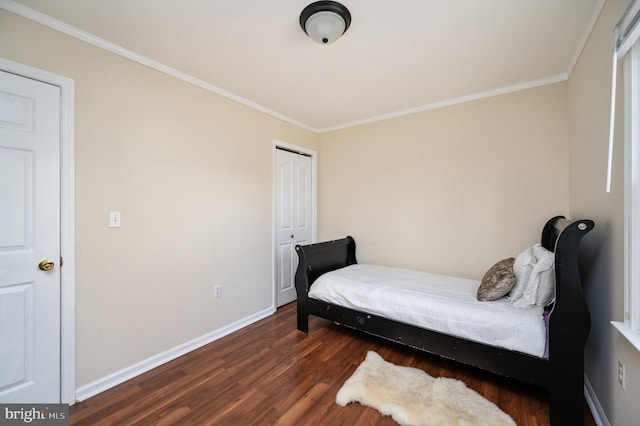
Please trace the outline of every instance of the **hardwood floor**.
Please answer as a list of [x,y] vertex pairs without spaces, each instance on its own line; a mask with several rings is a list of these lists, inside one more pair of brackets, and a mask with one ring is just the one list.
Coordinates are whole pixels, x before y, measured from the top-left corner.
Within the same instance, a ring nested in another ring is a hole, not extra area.
[[[433,377],[446,376],[464,381],[468,386],[496,404],[521,426],[548,425],[548,400],[546,391],[362,334],[356,333],[325,320],[311,317],[309,335],[296,330],[296,310],[294,303],[282,308],[274,315],[161,366],[71,407],[70,425],[361,425],[396,425],[392,419],[380,415],[376,410],[356,404],[340,407],[335,402],[335,394],[362,361],[369,350],[376,351],[385,359],[396,364],[421,368]],[[585,407],[585,425],[596,425]]]

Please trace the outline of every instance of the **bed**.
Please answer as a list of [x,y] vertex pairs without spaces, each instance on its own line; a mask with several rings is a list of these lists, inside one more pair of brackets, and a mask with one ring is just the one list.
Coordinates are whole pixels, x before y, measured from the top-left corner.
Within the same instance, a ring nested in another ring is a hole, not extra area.
[[[486,343],[475,337],[471,338],[453,328],[440,328],[428,325],[416,325],[420,322],[414,317],[396,319],[374,307],[340,299],[330,302],[317,295],[313,298],[313,285],[320,278],[332,277],[333,285],[338,287],[359,274],[355,241],[352,237],[296,247],[299,263],[295,277],[297,296],[297,329],[309,333],[309,315],[325,318],[341,325],[485,370],[548,389],[549,395],[551,425],[572,425],[583,424],[584,406],[584,347],[590,328],[590,314],[583,294],[578,267],[578,250],[581,239],[595,226],[590,219],[571,221],[562,216],[549,219],[543,228],[540,245],[550,252],[554,261],[555,295],[553,302],[548,307],[535,311],[533,316],[540,317],[543,322],[542,336],[544,349],[540,351],[540,342],[534,348],[514,346],[510,343]],[[364,280],[376,281],[376,265],[365,270]],[[394,273],[394,268],[382,268],[381,274]],[[522,334],[528,337],[541,332],[533,330]],[[410,276],[411,271],[397,270]],[[372,292],[360,290],[360,294]],[[455,313],[462,309],[450,309]],[[384,293],[375,293],[385,298]],[[477,280],[472,286],[478,287]],[[503,320],[502,324],[512,324]]]

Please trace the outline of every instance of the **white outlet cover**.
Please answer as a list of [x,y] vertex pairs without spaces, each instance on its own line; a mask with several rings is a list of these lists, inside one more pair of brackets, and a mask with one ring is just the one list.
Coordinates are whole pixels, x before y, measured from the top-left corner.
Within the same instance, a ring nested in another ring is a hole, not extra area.
[[110,211],[109,214],[109,224],[108,226],[112,228],[120,227],[121,225],[121,212],[119,211]]

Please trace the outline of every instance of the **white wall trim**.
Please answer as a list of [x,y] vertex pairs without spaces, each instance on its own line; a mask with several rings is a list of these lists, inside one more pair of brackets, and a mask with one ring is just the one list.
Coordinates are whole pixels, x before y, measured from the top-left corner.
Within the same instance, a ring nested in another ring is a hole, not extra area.
[[585,373],[584,378],[584,393],[587,404],[595,421],[596,425],[601,426],[611,426],[607,418],[603,408],[600,403],[592,387],[588,378]]
[[339,125],[322,128],[315,130],[319,133],[322,133],[371,123],[399,117],[450,106],[520,91],[565,81],[569,78],[567,73],[563,73],[541,79],[530,81],[514,85],[490,90],[460,97],[441,101],[419,106],[390,113],[371,117]]
[[63,33],[70,36],[98,47],[120,56],[141,64],[194,85],[232,100],[249,107],[315,133],[317,130],[303,123],[233,93],[169,66],[108,41],[63,22],[11,0],[0,0],[0,8]]
[[29,78],[60,87],[61,93],[61,223],[61,254],[64,259],[64,264],[61,268],[61,402],[71,404],[75,402],[75,252],[75,222],[74,143],[74,80],[42,70],[5,59],[0,57],[0,70]]
[[385,114],[369,117],[359,120],[322,128],[316,128],[272,110],[212,84],[115,44],[11,0],[0,0],[0,8],[106,50],[123,57],[202,88],[297,126],[315,133],[321,133],[348,128],[436,109],[528,89],[567,80],[572,71],[601,12],[606,0],[600,0],[570,64],[566,72],[540,79],[468,95],[460,97],[422,105]]
[[597,4],[584,32],[572,59],[567,70],[567,74],[569,77],[572,73],[593,30],[598,20],[606,2],[606,0],[599,0],[598,4]]
[[228,335],[249,325],[272,315],[275,311],[275,305],[268,308],[194,339],[163,352],[92,382],[78,388],[76,394],[76,400],[81,401],[87,399],[161,365]]

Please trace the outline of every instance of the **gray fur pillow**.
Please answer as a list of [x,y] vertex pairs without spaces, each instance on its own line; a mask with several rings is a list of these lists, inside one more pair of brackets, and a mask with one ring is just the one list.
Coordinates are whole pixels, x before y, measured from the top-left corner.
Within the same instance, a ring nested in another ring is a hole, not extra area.
[[491,301],[496,300],[506,295],[512,289],[516,282],[516,278],[513,270],[513,266],[515,258],[511,258],[503,259],[495,264],[487,271],[483,277],[477,293],[477,299],[480,301]]

